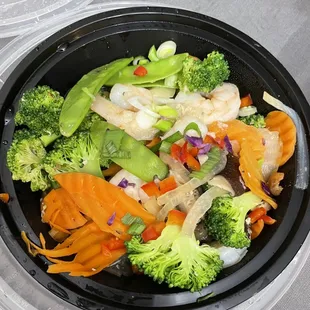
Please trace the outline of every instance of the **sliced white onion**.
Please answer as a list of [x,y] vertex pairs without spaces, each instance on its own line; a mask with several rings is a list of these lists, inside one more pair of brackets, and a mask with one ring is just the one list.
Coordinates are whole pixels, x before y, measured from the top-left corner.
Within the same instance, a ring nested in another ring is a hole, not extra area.
[[300,118],[298,114],[291,108],[285,105],[279,100],[273,97],[266,92],[264,92],[263,96],[263,100],[274,107],[288,114],[292,119],[296,127],[297,133],[297,165],[296,169],[297,171],[297,175],[295,187],[299,189],[305,190],[308,186],[309,178],[309,170],[308,147],[307,140],[305,132]]
[[[207,127],[202,121],[195,117],[189,116],[184,116],[180,118],[179,118],[174,125],[163,137],[164,140],[166,138],[178,131],[182,134],[184,134],[184,131],[187,126],[188,125],[193,122],[197,124],[199,129],[201,132],[201,137],[205,137],[208,131]],[[190,136],[194,136],[198,137],[200,135],[194,130],[188,130],[186,134]]]
[[110,98],[111,102],[125,109],[127,109],[131,108],[131,105],[126,101],[124,97],[124,93],[130,90],[130,87],[127,85],[116,83],[112,88],[110,92]]
[[235,192],[232,187],[229,181],[224,177],[220,175],[216,175],[207,183],[210,185],[215,186],[221,188],[225,190],[231,194],[231,196],[235,196]]
[[208,159],[208,155],[206,154],[200,154],[202,155],[198,155],[197,157],[200,164],[201,165],[203,165]]
[[138,65],[139,61],[145,59],[145,57],[143,56],[138,56],[134,58],[133,62],[132,62],[134,66],[137,65]]
[[156,56],[160,59],[168,58],[168,57],[172,56],[176,53],[176,49],[177,47],[175,42],[173,41],[167,41],[163,43],[158,47],[156,54]]
[[165,104],[170,105],[174,103],[174,99],[167,98],[155,97],[153,99],[154,103],[159,104]]
[[147,211],[155,216],[159,213],[160,209],[160,207],[157,202],[155,197],[151,197],[148,201],[144,203],[144,207]]
[[182,232],[186,235],[191,237],[194,235],[194,231],[196,227],[200,220],[209,209],[211,208],[213,200],[216,198],[224,195],[227,194],[227,191],[221,188],[215,186],[213,187],[212,187],[199,197],[192,208],[190,210],[186,217],[182,227]]
[[141,200],[140,194],[140,190],[141,186],[146,183],[145,182],[139,178],[124,169],[122,169],[111,178],[110,183],[117,186],[124,178],[130,183],[134,183],[136,185],[134,186],[128,186],[122,190],[126,193],[126,194],[132,198],[137,201]]
[[[188,182],[180,186],[173,190],[166,193],[158,198],[157,201],[159,205],[167,205],[166,209],[171,208],[168,212],[181,203],[184,198],[188,192],[192,191],[198,187],[204,184],[214,177],[214,176],[222,171],[225,167],[227,162],[227,158],[225,153],[221,151],[221,158],[219,163],[214,170],[207,174],[203,179],[199,179],[193,178]],[[165,214],[163,210],[166,206],[159,212],[162,212],[161,217],[165,219],[168,213]]]
[[279,166],[278,161],[282,154],[282,148],[283,144],[279,136],[279,133],[274,131],[274,132],[268,130],[268,129],[264,128],[259,130],[264,139],[265,143],[265,149],[263,162],[262,167],[262,172],[264,180],[267,181],[272,173],[272,172],[277,171]]
[[243,259],[247,252],[247,248],[244,248],[240,249],[222,246],[221,245],[218,249],[220,254],[220,258],[223,262],[223,268],[227,268],[232,266],[238,263]]
[[199,197],[200,195],[198,190],[196,189],[188,193],[187,194],[184,198],[184,199],[178,206],[179,209],[183,212],[188,213],[195,203]]
[[248,107],[244,107],[239,109],[239,111],[238,116],[243,117],[252,115],[256,113],[257,113],[257,108],[254,106],[250,106]]
[[165,99],[172,98],[175,94],[176,90],[177,89],[173,88],[155,87],[150,89],[151,92],[154,97],[167,98]]
[[146,101],[146,98],[141,97],[137,96],[133,97],[132,97],[127,100],[132,106],[139,110],[143,111],[147,114],[155,118],[160,118],[160,115],[152,111],[148,108],[141,104],[139,100]]
[[174,176],[177,182],[181,184],[184,184],[190,180],[189,176],[190,172],[184,167],[184,165],[179,162],[175,160],[169,155],[167,153],[161,152],[160,153],[160,157],[165,164],[167,164],[173,173]]
[[138,111],[136,115],[136,119],[138,126],[142,129],[148,129],[155,125],[158,119],[157,117],[154,117],[148,114],[144,111],[140,110],[141,111]]

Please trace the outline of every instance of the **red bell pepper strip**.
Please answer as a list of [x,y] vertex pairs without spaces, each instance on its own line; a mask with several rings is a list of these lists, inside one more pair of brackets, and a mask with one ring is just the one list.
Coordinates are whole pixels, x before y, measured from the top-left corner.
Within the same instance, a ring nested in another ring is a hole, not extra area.
[[256,222],[265,215],[266,215],[267,212],[265,208],[261,207],[262,208],[258,208],[252,211],[248,216],[251,220],[251,222],[252,224]]
[[246,95],[245,97],[241,98],[241,101],[240,108],[251,106],[253,103],[252,99],[250,94]]
[[175,180],[174,176],[171,176],[167,178],[161,181],[160,180],[159,186],[160,194],[163,195],[163,194],[176,188],[177,188],[177,184]]
[[276,221],[276,220],[267,215],[262,216],[261,218],[264,222],[266,225],[273,225]]
[[142,66],[140,66],[136,68],[134,72],[134,75],[142,77],[146,75],[147,73],[147,69],[144,67]]

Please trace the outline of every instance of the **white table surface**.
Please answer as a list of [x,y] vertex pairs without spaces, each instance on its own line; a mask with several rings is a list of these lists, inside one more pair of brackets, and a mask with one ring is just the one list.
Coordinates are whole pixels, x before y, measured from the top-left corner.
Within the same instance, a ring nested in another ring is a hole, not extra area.
[[[145,2],[157,4],[162,3],[185,8],[214,17],[229,24],[246,33],[270,51],[282,63],[295,79],[304,93],[309,103],[310,100],[310,0],[208,0],[150,0]],[[50,293],[46,293],[44,289],[39,287],[35,291],[27,282],[15,281],[22,276],[24,271],[10,256],[0,239],[0,277],[0,310],[14,310],[25,309],[54,310],[77,309],[62,303]],[[309,292],[310,282],[310,259],[309,257],[296,280],[279,302],[274,306],[272,310],[303,310],[310,309],[310,296]],[[0,39],[0,49],[8,43],[12,39]],[[97,0],[92,3],[105,3],[114,1]],[[39,297],[45,295],[45,302]],[[6,283],[10,284],[11,290]]]

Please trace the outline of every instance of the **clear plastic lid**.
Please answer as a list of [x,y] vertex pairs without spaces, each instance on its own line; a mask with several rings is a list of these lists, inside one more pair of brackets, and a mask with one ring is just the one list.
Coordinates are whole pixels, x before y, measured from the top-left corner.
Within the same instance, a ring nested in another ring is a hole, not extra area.
[[40,22],[50,18],[53,16],[58,15],[70,10],[79,9],[88,5],[92,0],[17,0],[2,0],[0,3],[0,38],[10,37],[25,33],[31,29],[32,27]]

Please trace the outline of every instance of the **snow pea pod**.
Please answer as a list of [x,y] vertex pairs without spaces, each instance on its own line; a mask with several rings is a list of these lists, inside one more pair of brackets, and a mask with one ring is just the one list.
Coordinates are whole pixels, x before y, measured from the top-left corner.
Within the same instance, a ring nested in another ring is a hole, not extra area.
[[71,136],[79,126],[87,114],[94,99],[96,94],[98,93],[100,89],[113,75],[127,66],[134,58],[125,58],[123,59],[119,59],[110,63],[97,68],[84,75],[70,91],[65,99],[60,116],[59,123],[61,134],[67,137]]
[[178,54],[155,62],[151,62],[143,66],[147,72],[144,76],[139,76],[134,74],[135,70],[139,67],[139,65],[126,67],[114,75],[107,81],[105,85],[112,86],[117,83],[126,84],[146,84],[153,83],[175,74],[182,70],[183,66],[183,62],[188,55],[188,53],[184,53],[182,54]]

